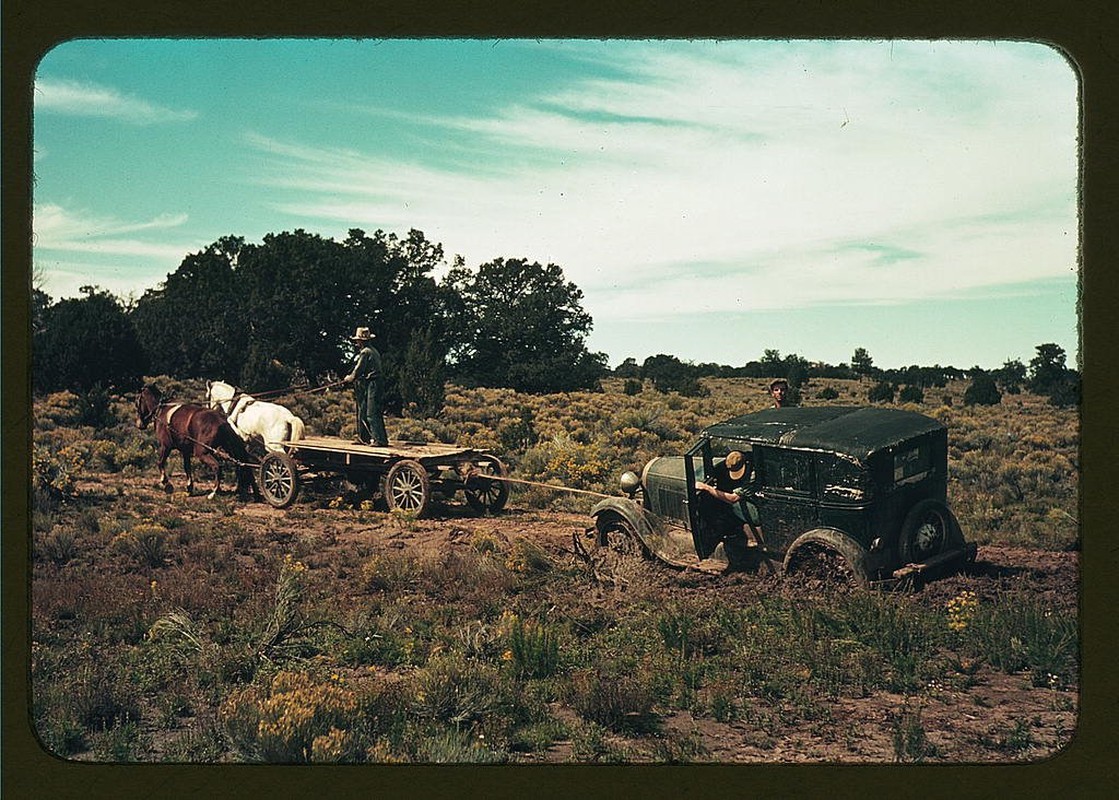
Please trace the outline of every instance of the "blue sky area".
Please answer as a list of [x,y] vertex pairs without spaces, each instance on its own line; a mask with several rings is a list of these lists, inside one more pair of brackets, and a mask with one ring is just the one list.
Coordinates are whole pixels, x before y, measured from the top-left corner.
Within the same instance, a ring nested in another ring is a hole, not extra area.
[[34,255],[36,280],[56,300],[92,283],[125,298],[158,286],[186,255],[230,234],[258,243],[266,234],[300,228],[340,240],[351,227],[405,234],[414,227],[474,267],[499,256],[557,263],[580,288],[596,325],[587,344],[615,363],[665,352],[688,360],[740,365],[774,349],[837,365],[864,346],[881,368],[913,364],[996,367],[1012,357],[1028,362],[1037,344],[1055,342],[1077,361],[1077,73],[1056,49],[1025,42],[796,41],[155,40],[72,40],[46,54],[36,76],[34,108]]

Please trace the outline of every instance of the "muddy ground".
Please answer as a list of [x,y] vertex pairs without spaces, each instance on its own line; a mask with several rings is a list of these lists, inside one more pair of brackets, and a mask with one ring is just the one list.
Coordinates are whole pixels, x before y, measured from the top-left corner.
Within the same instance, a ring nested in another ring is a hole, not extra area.
[[[1029,674],[1007,675],[987,665],[978,665],[966,681],[931,687],[917,699],[880,691],[868,697],[835,699],[822,719],[795,719],[789,724],[771,714],[724,723],[684,712],[665,717],[664,729],[699,738],[707,755],[701,760],[721,762],[862,762],[889,763],[895,761],[894,723],[904,714],[917,714],[929,742],[927,762],[1027,762],[1052,756],[1070,741],[1077,724],[1078,687],[1032,687]],[[572,537],[581,535],[589,521],[585,515],[519,507],[515,497],[502,514],[478,518],[458,502],[436,506],[431,517],[402,524],[389,514],[322,507],[323,496],[302,496],[292,509],[277,510],[261,502],[241,503],[225,492],[214,502],[202,496],[169,498],[150,479],[105,475],[79,488],[85,496],[102,498],[101,509],[119,502],[143,502],[159,507],[171,504],[184,519],[234,519],[248,532],[267,532],[274,542],[277,533],[316,540],[312,555],[305,559],[310,569],[342,570],[380,552],[406,551],[419,557],[469,545],[469,537],[481,529],[503,539],[532,538],[560,562],[577,558]],[[1078,553],[1041,551],[988,545],[979,547],[975,563],[966,572],[937,580],[919,590],[917,598],[931,607],[940,607],[964,590],[975,592],[982,601],[1011,590],[1024,590],[1071,614],[1076,614],[1079,586]],[[714,593],[729,603],[749,603],[774,592],[809,595],[813,589],[779,576],[747,573],[712,574],[674,569],[653,561],[637,565],[645,591],[663,592],[666,599],[685,593]],[[528,756],[528,761],[571,762],[571,743],[561,741],[545,752]],[[603,603],[625,602],[618,589],[603,586],[598,600]]]

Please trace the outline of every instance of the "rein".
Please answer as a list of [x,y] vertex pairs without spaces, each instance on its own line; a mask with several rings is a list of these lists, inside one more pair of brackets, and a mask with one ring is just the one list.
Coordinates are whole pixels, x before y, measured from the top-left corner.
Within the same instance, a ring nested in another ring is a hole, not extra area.
[[[252,392],[240,391],[234,386],[235,393],[229,401],[231,405],[229,409],[233,410],[238,395],[249,395],[258,400],[286,396],[298,396],[316,393],[345,384],[345,380],[339,380],[308,389],[298,389],[291,387],[263,392]],[[207,402],[211,401],[208,396]]]

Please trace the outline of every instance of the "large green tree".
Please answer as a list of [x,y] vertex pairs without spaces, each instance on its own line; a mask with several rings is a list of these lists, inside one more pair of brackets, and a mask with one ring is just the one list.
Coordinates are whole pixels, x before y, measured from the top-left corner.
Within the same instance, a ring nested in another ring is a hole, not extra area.
[[873,360],[868,351],[862,347],[857,347],[854,351],[851,358],[851,368],[858,376],[868,376],[874,374]]
[[1030,362],[1028,370],[1028,388],[1035,394],[1044,395],[1059,387],[1066,379],[1066,354],[1063,348],[1054,343],[1046,343],[1036,346],[1036,354]]
[[137,387],[147,365],[134,328],[120,302],[109,293],[87,285],[81,289],[83,297],[65,299],[41,309],[39,323],[33,339],[33,386],[38,391],[70,390],[84,394],[95,388],[105,389],[130,390]]
[[174,273],[169,274],[162,285],[145,293],[137,303],[130,315],[153,371],[157,373],[177,376],[218,378],[235,381],[239,378],[246,359],[251,331],[246,298],[235,269],[246,246],[242,237],[223,237],[197,253],[188,254]]
[[[133,315],[155,370],[182,377],[220,377],[257,392],[285,387],[295,381],[319,382],[347,371],[350,355],[349,338],[358,326],[372,327],[385,364],[387,408],[396,409],[409,402],[420,402],[428,409],[436,398],[429,384],[422,389],[422,397],[403,397],[399,377],[408,357],[413,378],[407,385],[420,392],[415,377],[426,368],[438,373],[445,361],[444,325],[447,303],[431,272],[443,262],[442,248],[414,229],[404,239],[379,231],[370,236],[354,228],[342,243],[299,229],[265,236],[259,245],[246,244],[240,237],[225,237],[197,254],[189,255],[161,287],[142,296]],[[412,348],[416,336],[424,340]]]
[[1002,395],[993,376],[977,366],[971,369],[971,382],[964,394],[964,404],[968,406],[973,405],[998,405],[1001,401]]
[[1066,367],[1066,352],[1054,342],[1036,346],[1036,355],[1030,362],[1028,373],[1028,388],[1033,393],[1047,396],[1051,404],[1059,406],[1077,405],[1080,400],[1080,376],[1078,371]]
[[1003,390],[1010,394],[1018,394],[1027,377],[1027,369],[1020,359],[1008,359],[1000,368],[992,372],[992,376]]
[[313,382],[339,366],[345,337],[353,333],[347,313],[348,297],[353,291],[353,279],[342,256],[342,248],[332,240],[298,229],[292,232],[265,235],[262,244],[244,252],[238,268],[238,284],[248,312],[249,357],[242,371],[242,379],[247,387],[257,391],[276,388],[298,374]]
[[705,394],[705,389],[699,382],[698,370],[691,364],[683,362],[675,356],[664,354],[659,354],[649,357],[643,362],[641,370],[642,377],[651,380],[655,389],[661,392],[675,391],[684,396],[701,396]]
[[582,293],[573,282],[566,281],[559,265],[499,258],[472,271],[458,261],[444,280],[455,330],[452,358],[456,377],[478,385],[501,386],[537,393],[592,388],[606,371],[606,355],[589,352],[584,341],[592,325],[591,316],[581,307]]

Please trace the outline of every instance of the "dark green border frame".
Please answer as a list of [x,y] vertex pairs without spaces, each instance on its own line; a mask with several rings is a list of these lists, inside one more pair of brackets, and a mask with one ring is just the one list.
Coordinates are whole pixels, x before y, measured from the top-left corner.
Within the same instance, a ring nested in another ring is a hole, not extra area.
[[[280,0],[217,3],[212,0],[105,0],[101,4],[43,0],[7,0],[0,5],[2,42],[3,285],[0,300],[2,511],[2,773],[4,795],[15,798],[350,796],[437,797],[465,795],[555,797],[614,795],[649,797],[753,796],[966,797],[1024,796],[1112,797],[1116,756],[1113,712],[1119,705],[1114,678],[1116,583],[1119,558],[1109,500],[1115,474],[1109,451],[1119,436],[1112,408],[1117,382],[1107,354],[1115,353],[1115,274],[1119,234],[1119,113],[1119,6],[1110,0],[1021,0],[990,2],[943,0],[939,2],[767,0],[756,2],[655,0],[617,4],[580,0],[544,4],[503,0],[394,0],[373,4]],[[1081,339],[1083,386],[1081,417],[1082,649],[1081,713],[1076,736],[1068,748],[1043,763],[998,766],[714,765],[633,767],[547,766],[454,767],[425,766],[285,767],[262,766],[96,765],[60,761],[41,750],[30,730],[28,677],[30,373],[29,328],[32,85],[37,62],[52,47],[71,38],[173,37],[740,38],[964,38],[1032,40],[1062,48],[1081,75],[1082,208]]]

